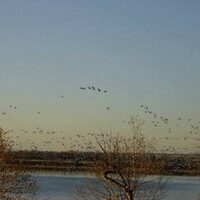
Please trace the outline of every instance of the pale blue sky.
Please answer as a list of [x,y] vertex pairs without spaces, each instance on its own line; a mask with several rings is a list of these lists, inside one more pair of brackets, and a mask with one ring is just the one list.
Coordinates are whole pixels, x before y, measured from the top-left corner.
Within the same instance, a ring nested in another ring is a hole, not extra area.
[[[65,130],[66,134],[70,135],[91,130],[105,129],[110,125],[115,129],[123,129],[120,124],[121,120],[126,119],[131,115],[140,114],[138,107],[142,104],[148,105],[156,112],[170,116],[184,116],[199,119],[200,95],[199,91],[200,79],[200,38],[200,4],[199,0],[188,1],[182,0],[168,0],[164,1],[156,0],[149,1],[137,0],[129,0],[125,1],[117,0],[75,0],[61,0],[57,1],[49,0],[17,0],[0,1],[0,90],[1,94],[0,103],[1,112],[8,110],[8,105],[18,105],[17,113],[11,113],[2,119],[2,125],[6,127],[11,126],[17,130],[22,126],[30,129],[36,126]],[[81,91],[78,87],[92,85],[110,91],[106,94],[93,93],[90,91]],[[44,113],[42,117],[34,114],[39,110]],[[106,106],[111,106],[110,112],[106,110]],[[60,95],[64,95],[64,99],[60,99]]]

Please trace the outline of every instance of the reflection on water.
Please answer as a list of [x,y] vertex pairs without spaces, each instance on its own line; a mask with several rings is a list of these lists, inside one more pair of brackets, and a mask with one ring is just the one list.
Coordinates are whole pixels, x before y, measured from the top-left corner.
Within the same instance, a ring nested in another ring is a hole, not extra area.
[[[34,172],[33,174],[33,178],[37,181],[39,188],[38,196],[42,199],[55,200],[70,200],[75,199],[75,194],[74,190],[77,185],[84,185],[86,181],[86,177],[93,178],[95,177],[91,174],[89,173],[73,172],[61,172],[43,171],[41,174],[41,170],[40,172]],[[198,192],[200,192],[200,177],[182,177],[174,176],[176,177],[172,177],[172,180],[168,185],[169,190],[168,191],[165,200],[176,200],[180,199],[185,200],[195,200],[197,197]]]

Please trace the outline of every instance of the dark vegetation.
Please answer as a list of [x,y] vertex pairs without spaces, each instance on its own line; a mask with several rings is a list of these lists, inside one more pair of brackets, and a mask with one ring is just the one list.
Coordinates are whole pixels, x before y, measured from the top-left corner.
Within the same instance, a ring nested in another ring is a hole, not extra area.
[[2,129],[0,131],[0,199],[3,200],[28,200],[35,199],[35,196],[38,189],[37,185],[35,180],[32,180],[28,170],[27,170],[26,166],[21,165],[19,161],[18,164],[12,156],[11,149],[12,145],[10,144],[8,139]]
[[[99,159],[101,159],[101,153],[97,154],[92,152],[88,152],[70,151],[64,152],[42,151],[32,151],[15,151],[9,152],[9,156],[13,158],[11,162],[18,163],[30,169],[28,170],[40,169],[40,170],[44,169],[61,170],[84,170],[89,171],[94,165],[94,155]],[[166,155],[160,154],[148,154],[148,159],[153,160],[159,162],[163,160],[165,164],[164,171],[161,173],[168,175],[200,175],[200,154],[164,154]],[[8,160],[7,162],[9,162],[9,158]]]

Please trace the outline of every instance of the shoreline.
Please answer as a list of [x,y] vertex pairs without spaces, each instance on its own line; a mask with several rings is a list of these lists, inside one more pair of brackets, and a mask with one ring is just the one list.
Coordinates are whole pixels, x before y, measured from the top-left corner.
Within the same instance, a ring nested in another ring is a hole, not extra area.
[[[19,165],[26,170],[31,171],[47,171],[76,172],[84,172],[88,173],[92,173],[95,165],[94,158],[94,152],[54,152],[26,151],[13,151],[8,154],[7,164],[19,166]],[[156,154],[149,154],[149,159],[156,163],[157,162],[164,161],[164,167],[162,171],[156,173],[163,173],[159,175],[174,176],[200,176],[200,154],[189,155],[185,155],[173,154],[175,155],[168,154],[164,155]],[[99,154],[99,160],[101,155]]]
[[[59,172],[63,172],[63,173],[67,172],[86,173],[93,173],[93,167],[94,163],[90,162],[69,162],[63,161],[65,162],[58,161],[60,162],[55,161],[52,163],[48,161],[47,160],[46,164],[41,164],[40,162],[31,160],[31,162],[26,160],[26,164],[23,164],[23,161],[19,161],[22,168],[23,168],[29,171],[44,171]],[[196,170],[192,169],[193,170],[187,169],[176,169],[172,170],[168,169],[169,170],[165,170],[165,172],[161,174],[157,174],[157,175],[170,176],[185,176],[200,177],[200,170]],[[59,163],[60,164],[55,164],[55,163]],[[42,161],[43,163],[45,162],[43,161]]]

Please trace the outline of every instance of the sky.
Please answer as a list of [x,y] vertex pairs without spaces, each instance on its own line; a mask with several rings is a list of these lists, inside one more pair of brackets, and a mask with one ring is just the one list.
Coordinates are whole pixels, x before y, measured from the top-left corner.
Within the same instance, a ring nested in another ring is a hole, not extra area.
[[[42,136],[25,133],[19,129],[32,131],[37,127],[46,130],[53,130],[60,133],[54,138],[70,137],[74,138],[76,134],[83,134],[93,131],[108,130],[109,126],[114,131],[126,132],[126,126],[121,120],[128,121],[130,116],[140,115],[142,119],[149,120],[139,105],[144,105],[154,112],[169,118],[175,124],[178,117],[189,118],[197,122],[200,118],[199,108],[200,104],[200,95],[199,91],[200,79],[200,53],[200,2],[196,0],[191,1],[181,0],[153,1],[133,0],[122,1],[118,0],[103,0],[99,1],[87,0],[63,0],[55,1],[51,0],[35,1],[25,0],[11,1],[0,1],[0,94],[0,113],[1,127],[14,130],[14,139],[18,135],[26,148],[26,140],[35,141],[38,145]],[[148,136],[164,136],[168,133],[159,131],[148,122],[144,130]],[[79,87],[86,87],[91,86],[109,91],[106,93],[94,91],[87,89],[81,91]],[[53,149],[58,150],[62,149],[59,143],[50,146],[46,149]],[[180,128],[176,135],[183,134],[184,128]],[[110,106],[110,110],[105,109]]]

